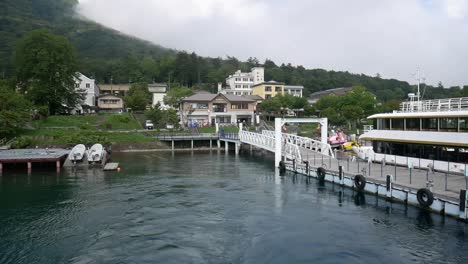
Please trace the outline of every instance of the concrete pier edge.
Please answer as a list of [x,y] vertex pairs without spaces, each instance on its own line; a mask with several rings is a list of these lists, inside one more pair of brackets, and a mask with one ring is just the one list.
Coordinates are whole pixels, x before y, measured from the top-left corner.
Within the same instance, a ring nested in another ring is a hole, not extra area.
[[[377,181],[373,179],[366,179],[366,184],[363,192],[383,198],[389,201],[396,202],[416,207],[439,214],[449,216],[468,223],[468,212],[467,203],[462,200],[458,201],[438,195],[434,193],[434,201],[430,207],[424,207],[420,205],[417,199],[417,191],[412,188],[391,184],[389,189],[387,192],[387,183]],[[343,173],[341,177],[339,171],[326,170],[325,181],[345,187],[355,189],[353,175]],[[317,171],[318,167],[305,164],[298,164],[291,162],[286,162],[286,169],[309,177],[318,178]],[[461,190],[461,193],[464,193],[466,198],[466,191]]]

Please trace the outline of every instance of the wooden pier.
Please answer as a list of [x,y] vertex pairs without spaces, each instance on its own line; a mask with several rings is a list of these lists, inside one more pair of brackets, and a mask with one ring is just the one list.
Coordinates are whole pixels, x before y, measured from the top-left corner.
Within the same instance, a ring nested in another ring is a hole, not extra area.
[[61,165],[66,158],[70,150],[60,149],[14,149],[12,150],[0,150],[0,173],[2,173],[4,168],[4,164],[26,164],[28,173],[31,173],[33,167],[33,163],[38,163],[42,164],[49,163],[54,163],[58,173],[60,171]]

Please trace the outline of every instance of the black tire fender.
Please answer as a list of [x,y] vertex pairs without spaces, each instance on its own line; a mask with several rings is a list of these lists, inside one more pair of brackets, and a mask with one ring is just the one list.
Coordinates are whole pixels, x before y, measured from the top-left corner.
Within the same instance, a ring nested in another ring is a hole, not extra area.
[[356,188],[360,191],[363,191],[365,187],[366,183],[366,179],[363,175],[357,174],[359,175],[355,175],[354,180],[354,184]]
[[280,174],[284,174],[286,171],[286,165],[284,161],[280,161],[279,164],[279,168]]
[[318,169],[317,167],[317,176],[320,181],[323,181],[325,178],[326,171],[323,167],[319,167]]
[[432,192],[428,189],[424,188],[422,188],[417,191],[417,199],[420,205],[426,207],[427,207],[431,206],[434,200],[434,196]]

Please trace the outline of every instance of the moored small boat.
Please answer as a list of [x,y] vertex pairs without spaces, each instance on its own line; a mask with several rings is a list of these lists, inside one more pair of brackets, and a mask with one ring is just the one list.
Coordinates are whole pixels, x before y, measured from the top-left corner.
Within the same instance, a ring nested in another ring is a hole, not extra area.
[[94,144],[88,151],[88,162],[92,163],[99,162],[102,160],[104,152],[104,149],[102,145],[100,144]]
[[76,162],[80,161],[84,158],[86,149],[85,145],[81,144],[75,145],[72,149],[69,154],[69,158],[72,162]]

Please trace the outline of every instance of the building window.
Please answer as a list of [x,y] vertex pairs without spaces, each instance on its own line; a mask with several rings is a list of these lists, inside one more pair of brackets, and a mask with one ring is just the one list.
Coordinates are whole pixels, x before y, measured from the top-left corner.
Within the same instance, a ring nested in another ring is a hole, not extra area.
[[392,119],[392,130],[403,130],[404,128],[404,119]]
[[459,120],[459,128],[460,132],[467,132],[468,130],[468,118],[464,117],[460,117]]
[[406,121],[406,130],[420,130],[420,118],[407,118]]
[[271,99],[273,97],[270,95],[265,95],[265,99]]
[[193,109],[208,109],[208,103],[193,103],[192,106]]
[[270,86],[266,86],[265,89],[266,92],[271,92],[272,91],[272,87]]
[[242,79],[240,78],[235,78],[235,81],[240,81]]
[[236,92],[236,95],[241,95],[243,93],[239,92]]
[[422,126],[423,130],[437,130],[438,128],[438,122],[437,118],[426,118],[422,119]]
[[77,83],[76,85],[75,83],[75,88],[79,88],[80,86],[81,85]]
[[239,84],[235,85],[235,88],[241,88],[241,85],[237,85]]
[[248,109],[248,104],[246,103],[239,103],[237,104],[233,104],[231,105],[231,109]]
[[458,122],[457,118],[440,118],[440,129],[443,130],[452,131],[456,131],[457,129]]
[[275,92],[281,92],[282,90],[280,86],[276,86],[275,88]]
[[121,101],[117,99],[101,99],[101,101],[100,99],[101,103],[106,104],[117,104]]
[[90,88],[90,84],[88,82],[86,85],[86,88]]
[[249,79],[247,78],[243,78],[244,83],[245,82],[249,81]]
[[243,88],[248,88],[248,85],[243,85]]
[[250,78],[250,81],[253,82],[254,81],[253,78]]

